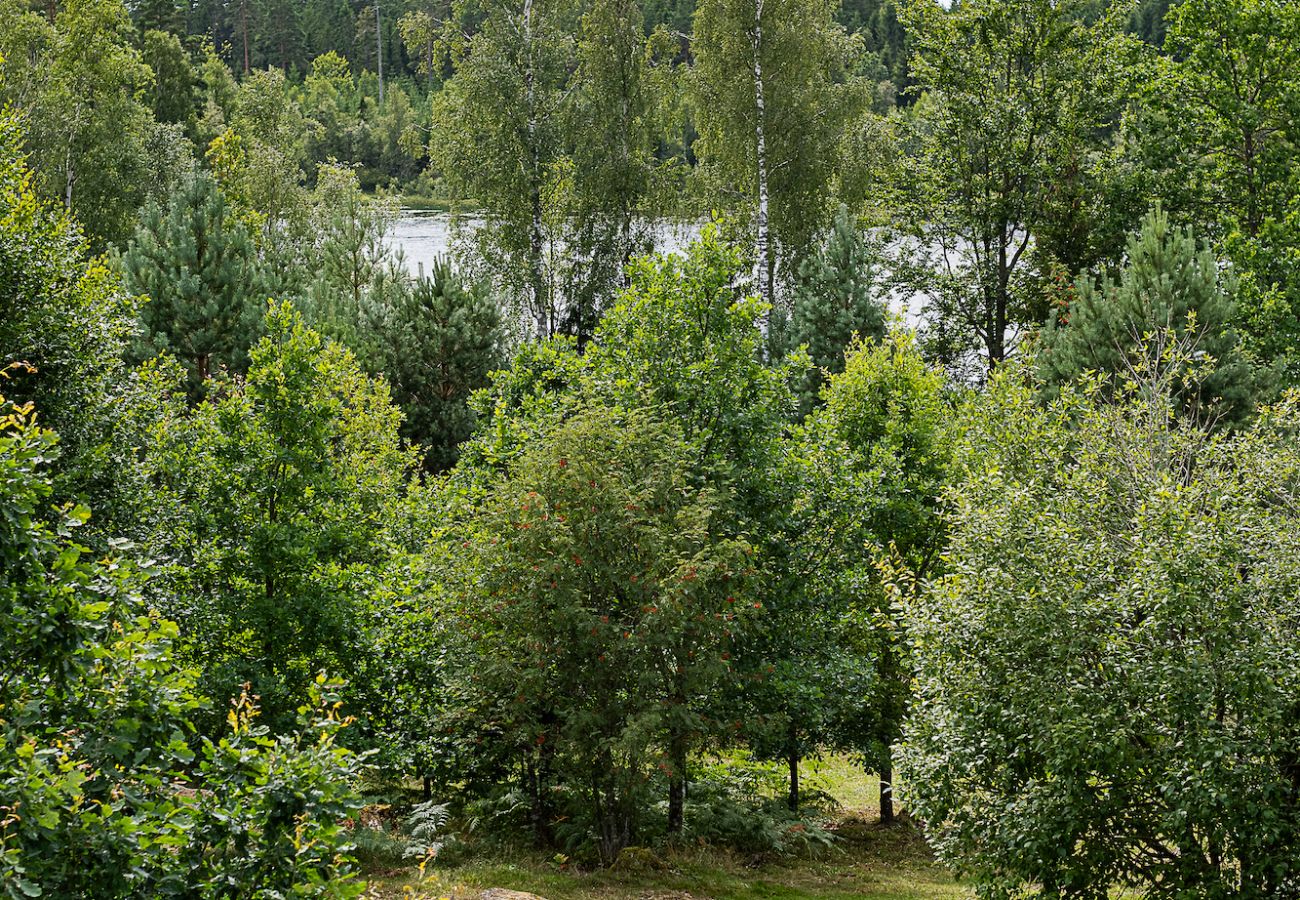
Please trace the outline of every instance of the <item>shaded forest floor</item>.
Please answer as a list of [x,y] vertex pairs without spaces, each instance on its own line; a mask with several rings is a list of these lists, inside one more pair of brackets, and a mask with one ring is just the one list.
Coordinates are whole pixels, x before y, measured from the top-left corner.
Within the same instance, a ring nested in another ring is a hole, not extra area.
[[810,900],[814,898],[868,898],[872,900],[943,900],[970,896],[932,856],[918,832],[906,823],[885,829],[878,825],[877,785],[845,760],[831,758],[821,763],[809,763],[804,785],[830,794],[840,803],[834,830],[838,838],[834,846],[807,855],[760,859],[713,848],[686,848],[648,855],[635,867],[587,871],[575,870],[560,858],[536,852],[478,856],[458,866],[430,868],[422,879],[415,867],[370,873],[368,897],[385,900],[400,898],[445,898],[473,900],[490,887],[532,893],[551,900],[665,900]]

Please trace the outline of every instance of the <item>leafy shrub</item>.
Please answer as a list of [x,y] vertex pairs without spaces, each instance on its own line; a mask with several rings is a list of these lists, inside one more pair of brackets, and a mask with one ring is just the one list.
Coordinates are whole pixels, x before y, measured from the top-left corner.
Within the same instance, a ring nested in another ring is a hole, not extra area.
[[917,697],[905,742],[905,796],[943,858],[973,876],[987,897],[1106,897],[1114,886],[1133,888],[1146,897],[1300,897],[1300,509],[1300,405],[1296,396],[1242,435],[1214,435],[1180,415],[1181,402],[1162,380],[1185,369],[1158,359],[1131,393],[1108,404],[1072,390],[1043,410],[1015,371],[996,377],[990,394],[973,407],[957,451],[961,485],[952,496],[954,528],[947,575],[907,607],[917,669]]
[[13,407],[0,396],[0,611],[0,826],[0,892],[10,897],[213,898],[293,896],[338,898],[358,896],[362,887],[350,880],[347,842],[337,823],[352,807],[349,782],[358,760],[335,742],[346,721],[339,719],[335,687],[319,679],[297,735],[271,740],[255,722],[256,710],[246,698],[230,713],[231,734],[193,749],[191,716],[200,706],[191,674],[175,665],[171,651],[177,628],[146,610],[139,590],[147,573],[132,561],[125,543],[104,559],[93,561],[72,536],[90,517],[84,506],[50,506],[53,489],[43,469],[57,458],[57,438],[35,424],[32,406]]
[[[783,766],[771,762],[755,760],[749,752],[741,750],[696,763],[686,799],[684,837],[697,843],[728,848],[751,855],[780,855],[829,846],[836,838],[825,826],[827,814],[835,802],[826,795],[814,791],[804,792],[805,803],[798,813],[789,809],[784,796],[786,782]],[[656,830],[662,828],[666,804],[658,805],[660,820],[653,824]]]

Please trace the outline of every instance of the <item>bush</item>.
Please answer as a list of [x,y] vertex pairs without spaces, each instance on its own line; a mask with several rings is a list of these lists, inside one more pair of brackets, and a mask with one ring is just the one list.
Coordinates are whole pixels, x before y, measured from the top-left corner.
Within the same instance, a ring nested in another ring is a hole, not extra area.
[[951,497],[954,529],[946,576],[906,611],[915,652],[917,697],[903,753],[908,806],[924,822],[941,858],[973,877],[988,897],[1052,896],[1103,898],[1118,884],[1154,897],[1300,897],[1300,495],[1300,397],[1294,397],[1240,437],[1214,436],[1182,418],[1168,385],[1147,383],[1112,405],[1070,390],[1047,409],[1036,408],[1030,388],[1012,370],[996,378],[989,396],[970,408],[958,449],[959,487]]
[[272,741],[255,722],[256,710],[246,698],[231,712],[228,736],[194,745],[191,717],[201,705],[190,673],[176,665],[171,650],[178,630],[145,608],[140,591],[146,574],[119,541],[113,554],[94,561],[72,536],[90,517],[84,506],[51,506],[52,487],[44,468],[58,458],[56,436],[36,426],[32,406],[13,407],[0,396],[0,611],[0,826],[0,887],[9,897],[214,898],[259,896],[352,897],[362,888],[350,880],[347,842],[337,823],[352,807],[350,784],[358,759],[335,744],[342,726],[333,686],[319,680],[297,734]]

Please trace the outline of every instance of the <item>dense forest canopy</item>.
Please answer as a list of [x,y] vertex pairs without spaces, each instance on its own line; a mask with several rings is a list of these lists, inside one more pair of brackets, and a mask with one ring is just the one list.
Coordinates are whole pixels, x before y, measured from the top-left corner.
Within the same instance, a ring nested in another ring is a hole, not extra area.
[[[585,896],[592,877],[618,897],[714,888],[698,867],[812,865],[889,872],[917,896],[1300,898],[1300,457],[1300,4],[1286,0],[306,0],[0,0],[0,894],[14,898],[463,896],[456,879],[524,860],[547,888]],[[450,229],[449,253],[412,271],[393,228],[426,208]],[[819,759],[841,766],[871,825],[813,780]]]

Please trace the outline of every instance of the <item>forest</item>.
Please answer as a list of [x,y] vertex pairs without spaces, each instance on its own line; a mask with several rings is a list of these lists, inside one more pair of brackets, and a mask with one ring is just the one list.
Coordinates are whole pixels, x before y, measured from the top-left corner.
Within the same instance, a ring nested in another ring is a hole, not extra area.
[[[606,900],[1047,898],[1300,898],[1300,2],[1271,0],[0,0],[0,896],[11,898],[602,898]],[[427,212],[447,223],[449,244],[430,264],[408,260],[396,224]]]

